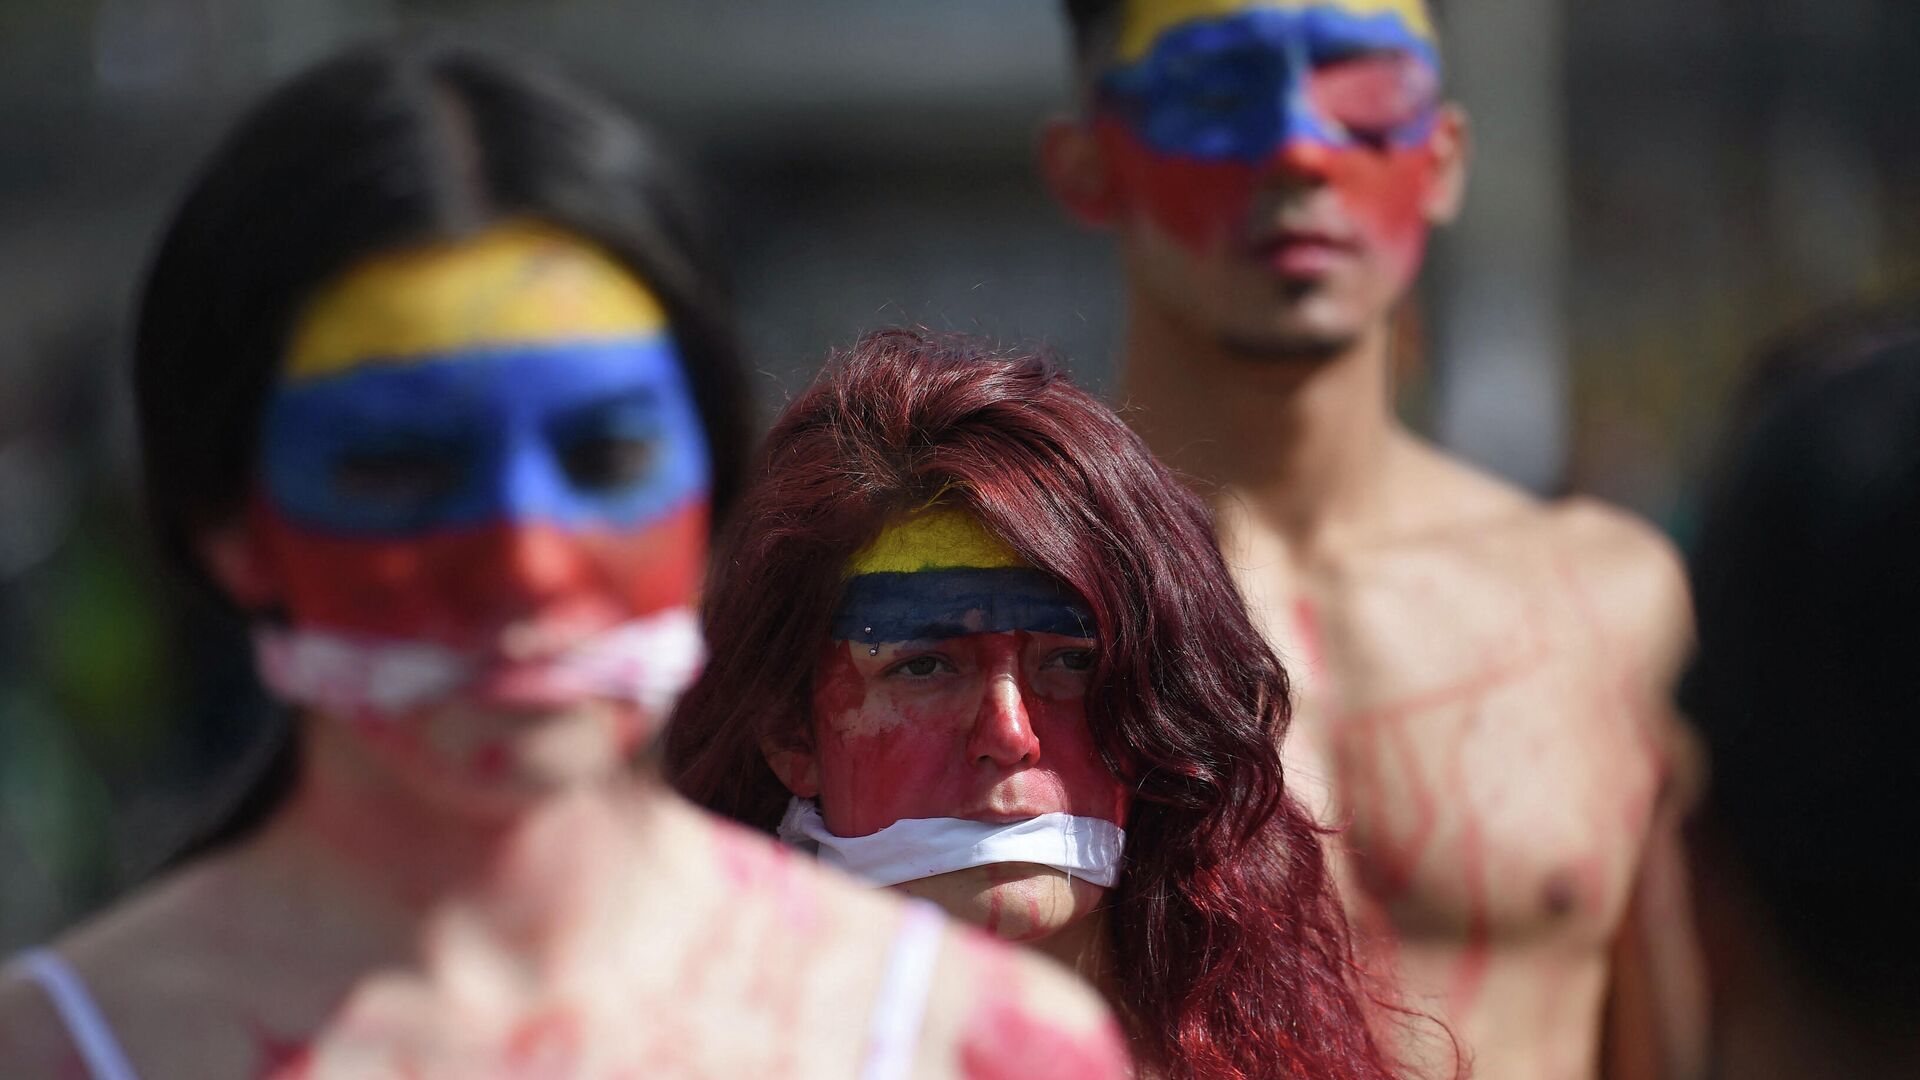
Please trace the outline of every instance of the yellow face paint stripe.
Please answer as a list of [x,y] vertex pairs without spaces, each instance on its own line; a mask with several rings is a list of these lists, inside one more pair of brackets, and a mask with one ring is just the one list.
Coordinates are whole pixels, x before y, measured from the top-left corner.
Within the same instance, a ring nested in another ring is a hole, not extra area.
[[1125,11],[1116,56],[1118,63],[1131,63],[1145,56],[1159,37],[1169,29],[1194,20],[1215,18],[1261,8],[1285,11],[1305,10],[1318,7],[1332,8],[1361,16],[1397,14],[1412,33],[1429,42],[1436,42],[1435,27],[1423,0],[1130,0]]
[[890,522],[872,542],[851,558],[846,574],[848,578],[870,573],[913,573],[935,569],[1024,567],[1028,565],[1006,543],[987,529],[973,514],[961,509],[946,507],[921,511]]
[[424,246],[370,259],[324,288],[310,301],[296,325],[283,371],[289,381],[335,374],[369,360],[395,361],[447,353],[468,347],[651,336],[663,331],[667,320],[659,302],[623,264],[592,244],[562,230],[538,223],[518,222],[499,225],[469,240]]

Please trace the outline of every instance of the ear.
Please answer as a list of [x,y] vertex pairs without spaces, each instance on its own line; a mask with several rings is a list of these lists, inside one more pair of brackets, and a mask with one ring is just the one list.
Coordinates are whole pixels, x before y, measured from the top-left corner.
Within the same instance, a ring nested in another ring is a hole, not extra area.
[[279,581],[259,539],[259,533],[246,516],[242,514],[223,524],[205,529],[196,537],[195,547],[209,574],[234,603],[244,611],[255,611],[277,605],[282,593]]
[[820,793],[819,772],[817,758],[810,747],[795,747],[763,739],[761,751],[770,768],[792,794],[802,798],[817,798]]
[[1464,110],[1456,104],[1448,103],[1440,107],[1429,143],[1433,158],[1434,170],[1425,205],[1425,216],[1430,225],[1440,226],[1450,224],[1458,217],[1464,200],[1471,149],[1471,123]]
[[1043,180],[1056,199],[1076,220],[1088,226],[1105,227],[1113,224],[1118,214],[1119,202],[1111,169],[1104,150],[1092,128],[1077,117],[1058,115],[1045,120],[1039,136],[1039,162]]

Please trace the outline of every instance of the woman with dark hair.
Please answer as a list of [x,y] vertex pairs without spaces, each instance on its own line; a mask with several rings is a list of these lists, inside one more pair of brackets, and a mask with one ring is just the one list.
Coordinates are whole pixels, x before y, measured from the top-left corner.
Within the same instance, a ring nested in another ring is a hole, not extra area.
[[1387,1077],[1389,1070],[1369,1033],[1344,922],[1311,817],[1286,789],[1277,748],[1288,718],[1288,678],[1248,616],[1215,547],[1207,511],[1115,415],[1034,355],[993,353],[972,342],[894,330],[863,339],[784,412],[716,553],[705,618],[714,660],[682,701],[667,734],[668,776],[695,801],[802,845],[875,884],[934,899],[950,912],[1068,963],[1101,989],[1122,1019],[1141,1069],[1156,1077]]
[[208,165],[166,233],[142,297],[135,373],[149,494],[165,537],[186,568],[253,624],[262,681],[298,714],[287,742],[237,813],[177,872],[51,947],[23,954],[0,985],[0,1076],[201,1077],[986,1076],[1024,1061],[1105,1078],[1123,1069],[1092,994],[1041,964],[956,935],[935,916],[837,883],[761,840],[693,811],[633,762],[702,658],[694,607],[713,517],[734,499],[744,427],[741,373],[709,264],[651,142],[608,106],[525,64],[448,43],[419,41],[354,48],[290,82],[244,119]]

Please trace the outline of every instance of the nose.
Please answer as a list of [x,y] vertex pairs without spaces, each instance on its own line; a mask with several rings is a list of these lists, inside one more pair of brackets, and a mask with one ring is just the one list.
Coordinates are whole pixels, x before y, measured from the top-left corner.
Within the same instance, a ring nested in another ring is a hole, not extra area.
[[1036,765],[1040,759],[1041,748],[1026,707],[1024,692],[1016,675],[1010,672],[996,672],[990,678],[966,748],[969,762],[988,763],[1004,768]]
[[1282,105],[1281,121],[1268,162],[1269,168],[1276,173],[1310,183],[1324,182],[1328,177],[1333,158],[1333,146],[1328,125],[1308,99],[1304,87],[1296,83],[1285,90],[1286,98]]

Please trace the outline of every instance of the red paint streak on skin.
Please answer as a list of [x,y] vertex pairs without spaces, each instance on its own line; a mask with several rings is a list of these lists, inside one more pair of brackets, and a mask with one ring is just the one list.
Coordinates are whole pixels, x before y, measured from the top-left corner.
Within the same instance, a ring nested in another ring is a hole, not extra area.
[[476,779],[490,783],[497,782],[505,778],[511,763],[511,752],[504,743],[497,741],[489,741],[477,748],[471,756],[471,768]]
[[649,716],[631,704],[622,702],[617,705],[613,720],[615,726],[614,739],[622,754],[630,756],[639,752],[658,731],[665,718]]
[[[1469,1009],[1477,999],[1491,964],[1491,932],[1487,848],[1481,814],[1467,813],[1463,818],[1457,843],[1458,870],[1466,885],[1469,916],[1465,946],[1455,970],[1449,999],[1462,1009]],[[1470,791],[1465,766],[1465,750],[1477,725],[1479,713],[1476,709],[1471,713],[1467,724],[1450,746],[1447,787],[1451,792],[1462,793]]]
[[1035,671],[1054,646],[1074,639],[1018,632],[970,635],[915,647],[899,655],[940,653],[959,670],[927,682],[903,681],[886,673],[899,660],[891,650],[878,657],[856,656],[851,642],[828,642],[816,670],[814,711],[822,811],[827,827],[840,836],[865,836],[905,818],[946,817],[990,820],[996,814],[1020,817],[1059,811],[1124,823],[1131,792],[1100,760],[1085,715],[1084,682]]
[[787,928],[798,933],[811,934],[821,920],[817,893],[796,867],[792,850],[729,826],[714,828],[713,837],[716,858],[730,887],[737,891],[773,898],[778,913]]
[[830,718],[853,712],[864,705],[867,695],[867,680],[852,660],[853,644],[844,642],[829,642],[824,649],[814,679],[813,714],[816,718]]
[[1428,225],[1424,205],[1437,173],[1432,141],[1410,147],[1324,146],[1302,139],[1293,139],[1259,163],[1207,161],[1162,154],[1147,146],[1117,118],[1101,116],[1094,128],[1114,172],[1117,196],[1123,206],[1140,211],[1197,256],[1208,256],[1227,246],[1253,239],[1252,230],[1267,223],[1253,221],[1255,193],[1269,187],[1321,187],[1329,189],[1365,252],[1378,260],[1397,287],[1411,282],[1424,254]]
[[[989,895],[989,909],[988,916],[983,924],[983,929],[990,934],[998,936],[1003,912],[1003,897],[997,888]],[[996,886],[1001,882],[995,880]]]
[[1312,601],[1303,596],[1296,599],[1294,606],[1294,620],[1306,666],[1316,678],[1324,680],[1327,670],[1323,636],[1318,612]]
[[509,1035],[503,1053],[503,1080],[542,1080],[576,1075],[581,1065],[584,1023],[576,1010],[563,1008],[535,1015],[519,1023]]
[[256,1023],[253,1036],[256,1058],[254,1076],[259,1080],[305,1080],[313,1071],[313,1048],[306,1040],[287,1039],[276,1036]]
[[1084,1033],[1069,1032],[1035,1017],[1008,998],[996,997],[987,1001],[969,1020],[961,1045],[961,1075],[968,1080],[1027,1080],[1038,1076],[1054,1080],[1114,1080],[1131,1075],[1130,1064],[1112,1028],[1096,1028]]
[[[1551,659],[1551,652],[1535,613],[1529,612],[1527,636],[1531,643],[1512,660],[1489,667],[1461,681],[1394,702],[1349,714],[1341,723],[1355,741],[1355,752],[1342,767],[1341,784],[1356,804],[1391,805],[1395,796],[1411,804],[1402,828],[1386,821],[1371,839],[1375,845],[1356,862],[1370,901],[1364,921],[1374,941],[1394,951],[1394,935],[1387,907],[1411,894],[1420,865],[1434,855],[1438,824],[1442,819],[1441,795],[1422,770],[1419,750],[1408,729],[1411,722],[1447,709],[1466,714],[1467,725],[1450,741],[1441,772],[1449,800],[1471,799],[1464,760],[1481,703],[1493,692],[1534,674]],[[1491,885],[1484,828],[1477,812],[1459,814],[1460,831],[1446,847],[1445,862],[1461,874],[1469,898],[1466,940],[1450,991],[1454,1009],[1469,1010],[1484,984],[1491,961]]]
[[546,525],[520,522],[400,540],[384,540],[331,536],[303,529],[280,518],[261,498],[255,497],[250,515],[254,533],[285,592],[284,603],[294,624],[441,644],[464,650],[492,649],[503,627],[537,616],[583,634],[656,611],[689,604],[697,595],[707,550],[708,508],[704,500],[693,501],[660,522],[639,530],[565,530]]

